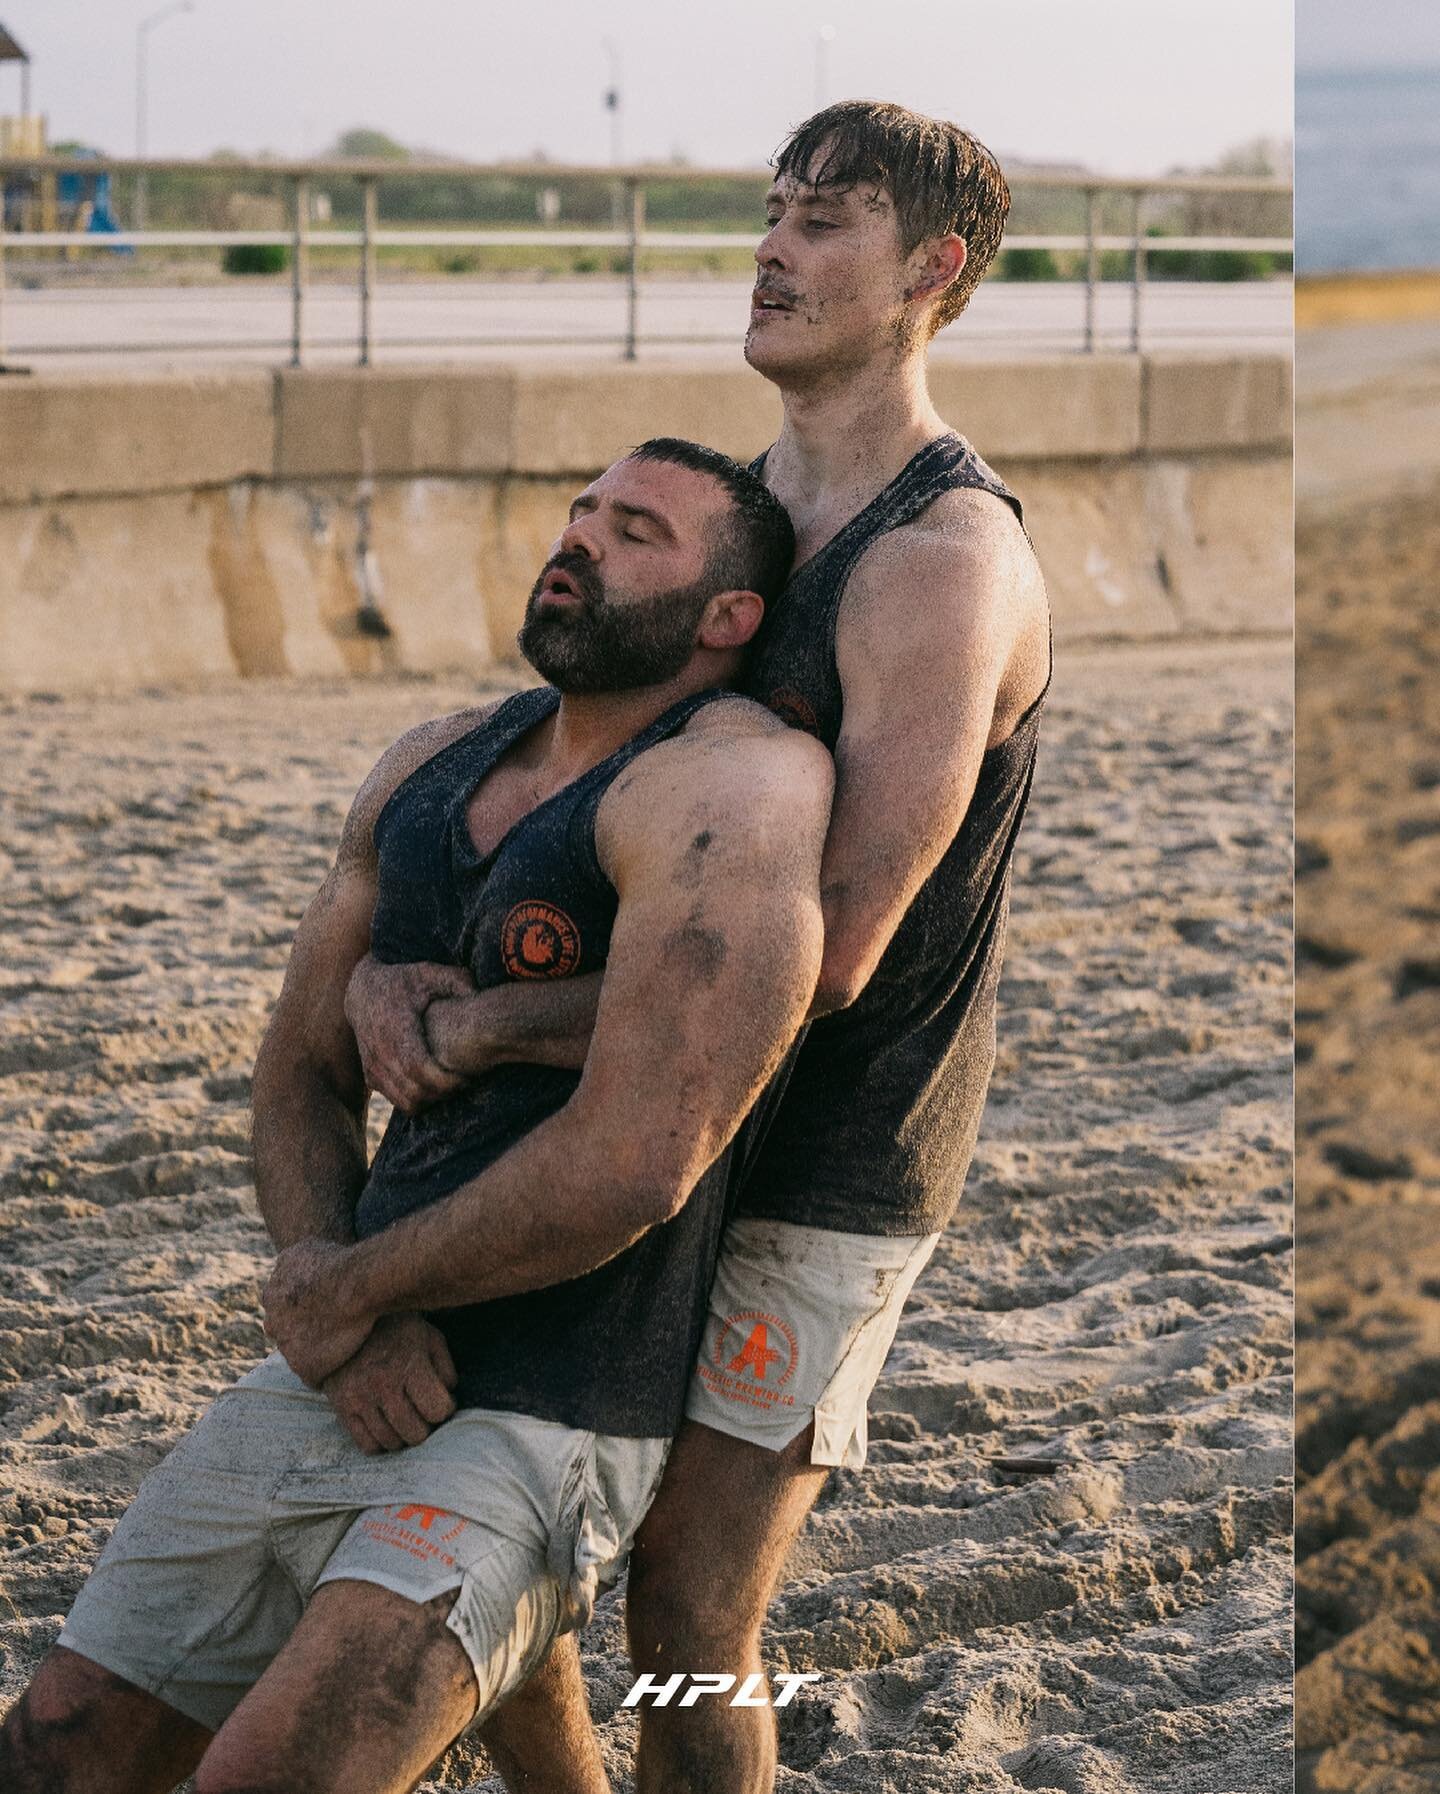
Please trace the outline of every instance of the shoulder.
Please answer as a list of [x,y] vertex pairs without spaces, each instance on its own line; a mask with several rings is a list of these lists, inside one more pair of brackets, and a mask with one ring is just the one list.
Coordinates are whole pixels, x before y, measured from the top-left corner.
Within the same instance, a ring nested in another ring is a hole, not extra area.
[[862,556],[847,585],[846,604],[858,599],[858,606],[885,602],[889,595],[912,606],[916,579],[925,580],[927,593],[937,598],[953,593],[973,601],[987,596],[997,603],[1043,590],[1043,581],[1035,551],[1011,508],[991,492],[961,489],[940,494],[916,519],[879,537]]
[[622,783],[645,782],[723,789],[746,789],[768,775],[827,776],[831,758],[824,746],[804,732],[790,727],[765,706],[736,692],[705,705],[691,717],[682,731],[636,758]]
[[707,705],[694,715],[674,744],[689,763],[691,777],[708,781],[717,780],[741,794],[778,780],[817,783],[827,788],[833,775],[833,762],[826,747],[807,732],[791,727],[765,706],[748,697],[735,694]]
[[382,755],[363,782],[353,802],[344,827],[340,847],[340,858],[373,854],[374,825],[388,800],[405,780],[452,743],[490,719],[505,700],[500,699],[427,720],[403,734]]
[[877,646],[915,641],[986,644],[1003,652],[1049,612],[1044,580],[1032,546],[1010,507],[990,492],[959,490],[942,494],[913,521],[883,535],[866,550],[848,581],[838,620],[837,643],[867,654]]
[[682,732],[639,755],[604,796],[597,818],[596,844],[604,864],[621,861],[632,848],[668,852],[704,835],[715,847],[727,842],[748,854],[772,852],[775,833],[788,827],[803,834],[825,826],[833,787],[834,763],[824,746],[800,730],[790,728],[762,706],[738,694],[707,705],[692,718]]

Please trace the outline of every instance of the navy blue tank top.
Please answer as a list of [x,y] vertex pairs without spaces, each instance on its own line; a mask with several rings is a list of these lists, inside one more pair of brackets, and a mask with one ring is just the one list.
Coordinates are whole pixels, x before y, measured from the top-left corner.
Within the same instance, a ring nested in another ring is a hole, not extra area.
[[[995,1002],[1007,926],[1011,861],[1033,778],[1041,708],[1050,686],[1046,685],[1007,739],[985,752],[975,792],[961,827],[904,916],[869,983],[854,1004],[812,1023],[738,1193],[738,1212],[850,1232],[895,1235],[925,1234],[943,1228],[959,1200],[978,1130],[995,1054]],[[743,688],[793,725],[809,729],[833,751],[842,729],[843,696],[834,649],[838,616],[848,578],[865,551],[882,534],[911,522],[944,491],[986,490],[1009,505],[1023,526],[1021,503],[961,437],[949,432],[926,445],[885,489],[794,573],[767,619],[745,674]],[[903,694],[896,694],[894,727],[904,729]]]
[[[595,816],[606,790],[640,752],[679,733],[702,705],[734,694],[713,690],[683,699],[615,753],[522,817],[490,854],[477,852],[465,818],[470,797],[507,749],[556,710],[560,694],[546,686],[509,697],[492,717],[433,756],[397,787],[375,823],[380,878],[372,928],[373,953],[390,964],[419,960],[465,966],[482,989],[509,980],[576,976],[603,968],[619,899],[595,855]],[[725,1208],[728,1153],[707,1173],[678,1215],[578,1280],[479,1304],[443,1309],[428,1316],[444,1333],[458,1369],[458,1403],[530,1414],[583,1429],[639,1437],[670,1436],[681,1419],[690,1365],[699,1342]],[[579,1081],[579,1072],[531,1065],[504,1065],[412,1117],[393,1113],[356,1208],[356,1232],[363,1238],[457,1189],[566,1102]]]

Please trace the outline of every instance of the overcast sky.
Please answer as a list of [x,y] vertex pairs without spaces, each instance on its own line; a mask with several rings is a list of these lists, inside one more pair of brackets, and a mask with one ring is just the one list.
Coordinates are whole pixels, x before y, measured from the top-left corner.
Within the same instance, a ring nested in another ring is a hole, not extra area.
[[[217,148],[317,154],[345,127],[368,124],[410,143],[481,161],[526,156],[538,148],[559,160],[608,161],[610,127],[600,99],[610,77],[606,39],[616,46],[624,98],[622,151],[626,159],[666,159],[677,152],[709,166],[760,166],[789,127],[814,109],[818,78],[827,98],[883,97],[960,121],[1003,156],[1082,163],[1103,172],[1145,174],[1206,163],[1237,142],[1291,133],[1292,0],[808,0],[777,8],[771,0],[542,0],[526,5],[447,0],[194,0],[194,11],[167,19],[150,33],[150,153],[199,156]],[[51,139],[80,138],[114,154],[134,151],[136,27],[162,0],[0,0],[0,19],[32,55],[34,108],[49,115]],[[0,68],[0,113],[18,110],[17,71]],[[817,37],[827,25],[834,33],[817,70]]]
[[1440,0],[1366,0],[1359,6],[1352,0],[1297,0],[1297,60],[1303,69],[1319,69],[1397,66],[1440,68]]

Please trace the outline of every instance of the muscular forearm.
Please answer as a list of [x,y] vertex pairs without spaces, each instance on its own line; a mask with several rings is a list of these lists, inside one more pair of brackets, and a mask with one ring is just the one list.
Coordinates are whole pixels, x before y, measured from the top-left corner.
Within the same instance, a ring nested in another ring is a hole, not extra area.
[[322,1077],[296,1067],[280,1067],[262,1062],[256,1069],[252,1098],[252,1139],[257,1201],[273,1242],[281,1250],[301,1240],[319,1238],[348,1244],[353,1238],[353,1212],[367,1172],[364,1120]]
[[865,902],[850,883],[838,877],[823,888],[824,947],[819,977],[806,1018],[808,1022],[846,1008],[856,1000],[869,981],[893,935],[895,919],[884,905],[873,900]]
[[364,1316],[484,1302],[579,1277],[617,1254],[679,1206],[694,1181],[661,1170],[613,1169],[621,1160],[573,1103],[537,1127],[483,1173],[442,1200],[398,1222],[346,1253],[335,1296],[345,1313]]
[[507,983],[469,996],[435,999],[424,1012],[424,1029],[431,1050],[438,1062],[452,1072],[475,1077],[501,1063],[525,1063],[579,1070],[584,1064],[597,1013],[602,973],[578,978]]

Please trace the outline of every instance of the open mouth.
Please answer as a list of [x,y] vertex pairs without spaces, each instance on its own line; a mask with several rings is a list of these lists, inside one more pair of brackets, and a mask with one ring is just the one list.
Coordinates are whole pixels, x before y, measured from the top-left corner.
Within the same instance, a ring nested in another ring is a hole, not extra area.
[[562,570],[552,569],[546,576],[542,585],[540,596],[562,602],[579,602],[582,596],[573,578]]
[[791,304],[772,295],[757,292],[752,295],[751,316],[769,315],[789,312],[794,309]]

